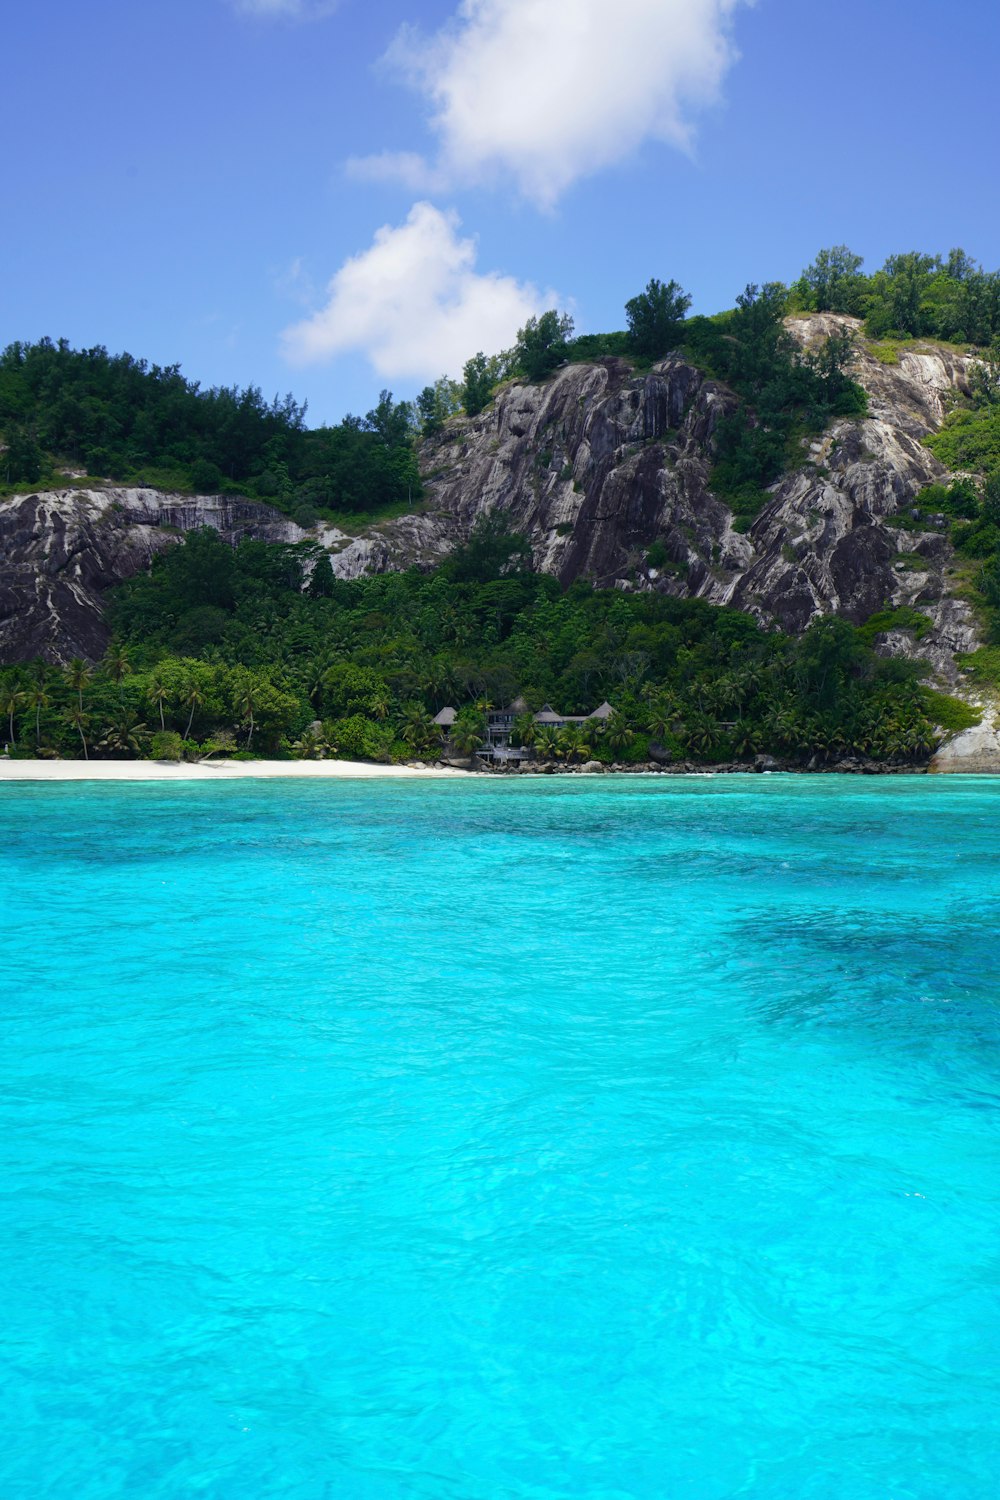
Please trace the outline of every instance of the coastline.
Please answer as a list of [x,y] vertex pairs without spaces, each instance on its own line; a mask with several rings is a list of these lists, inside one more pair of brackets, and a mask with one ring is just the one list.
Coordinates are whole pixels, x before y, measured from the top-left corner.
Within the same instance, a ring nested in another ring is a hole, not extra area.
[[[520,772],[441,766],[390,765],[348,760],[229,760],[173,763],[144,760],[108,760],[10,759],[0,754],[0,784],[80,782],[111,783],[231,782],[248,779],[370,780],[482,779],[516,781],[527,775],[533,778],[594,777],[579,767],[548,764],[521,768]],[[768,763],[678,763],[671,765],[617,765],[606,767],[601,774],[608,776],[637,775],[677,778],[728,775],[753,776],[762,772],[801,776],[841,774],[862,775],[925,775],[938,769],[925,763],[893,766],[873,763],[831,763],[811,767],[768,759]],[[946,770],[966,770],[959,764]]]
[[299,779],[371,779],[378,778],[411,779],[464,778],[477,774],[460,768],[387,765],[339,760],[273,760],[164,763],[155,761],[81,761],[38,759],[9,759],[0,755],[0,783],[49,782],[178,782],[182,781],[223,782],[250,779],[294,778]]

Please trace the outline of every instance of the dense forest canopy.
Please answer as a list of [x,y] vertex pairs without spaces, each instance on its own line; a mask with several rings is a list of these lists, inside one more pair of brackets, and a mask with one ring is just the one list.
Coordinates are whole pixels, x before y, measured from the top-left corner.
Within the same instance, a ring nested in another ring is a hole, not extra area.
[[[453,743],[472,749],[483,731],[483,707],[523,693],[533,708],[548,699],[566,713],[587,713],[604,697],[618,710],[607,734],[575,730],[545,748],[553,754],[644,761],[652,742],[673,755],[713,760],[765,750],[794,757],[854,752],[885,759],[926,754],[936,724],[957,729],[965,710],[922,687],[918,665],[878,657],[871,648],[880,629],[905,629],[918,640],[929,624],[919,610],[883,610],[860,631],[837,619],[816,621],[799,641],[762,630],[743,614],[666,596],[601,593],[581,580],[564,593],[556,580],[531,572],[529,544],[494,516],[438,571],[338,581],[319,547],[227,546],[212,532],[195,533],[157,558],[151,572],[118,589],[112,604],[115,643],[101,667],[0,669],[0,720],[11,745],[69,753],[144,754],[159,735],[190,748],[287,748],[389,759],[441,750],[431,715],[447,701],[462,707]],[[993,643],[969,664],[984,679],[1000,686],[1000,274],[983,270],[963,253],[896,255],[870,276],[845,246],[821,252],[794,285],[747,286],[732,310],[711,318],[689,316],[689,297],[676,282],[653,280],[627,303],[625,331],[575,337],[572,321],[554,309],[528,321],[511,350],[472,356],[460,382],[443,377],[408,404],[385,390],[367,415],[312,429],[292,396],[267,402],[256,387],[203,390],[174,368],[60,343],[13,344],[0,355],[0,457],[11,485],[57,479],[56,465],[77,464],[94,474],[200,490],[240,492],[269,501],[308,525],[320,514],[382,513],[420,498],[416,445],[460,413],[476,414],[506,379],[546,380],[565,363],[618,356],[639,369],[675,350],[727,385],[739,400],[715,438],[713,486],[746,525],[781,469],[799,460],[801,436],[865,409],[865,394],[849,375],[853,336],[837,334],[805,353],[786,331],[788,312],[834,312],[862,319],[871,350],[891,364],[909,338],[935,338],[977,347],[968,388],[928,445],[958,479],[926,490],[895,524],[949,526]]]
[[764,490],[796,456],[796,438],[822,427],[834,415],[863,411],[863,393],[844,373],[851,348],[837,337],[812,357],[803,355],[781,326],[787,312],[829,310],[864,318],[867,336],[880,339],[930,337],[987,347],[1000,333],[1000,273],[986,271],[959,249],[943,257],[914,252],[891,256],[880,270],[866,276],[861,258],[842,246],[822,251],[791,287],[775,282],[746,288],[731,311],[712,317],[689,317],[690,298],[677,282],[653,279],[625,304],[626,330],[575,336],[571,318],[553,309],[527,321],[512,349],[470,357],[459,381],[443,376],[408,403],[385,391],[364,418],[348,414],[339,424],[308,428],[305,407],[289,395],[268,401],[256,386],[203,389],[173,366],[162,367],[99,347],[75,351],[63,340],[11,344],[0,355],[0,480],[7,488],[57,482],[71,468],[96,477],[182,490],[240,493],[272,503],[307,527],[323,516],[387,514],[410,506],[422,496],[414,442],[437,433],[451,416],[480,413],[505,379],[546,380],[561,364],[618,355],[642,369],[676,348],[733,388],[741,406],[720,432],[715,487],[740,516],[753,517]]
[[409,500],[421,490],[413,445],[414,419],[410,405],[383,391],[376,406],[363,417],[348,415],[337,426],[305,427],[306,408],[289,395],[267,402],[258,387],[203,389],[183,376],[177,366],[161,367],[98,347],[81,351],[44,339],[36,344],[13,343],[0,356],[0,426],[8,446],[2,458],[8,482],[37,483],[45,474],[49,454],[81,466],[90,474],[125,481],[140,480],[199,491],[249,494],[293,511],[303,524],[312,525],[321,509],[371,513]]
[[834,617],[818,621],[798,640],[762,629],[747,615],[694,600],[596,590],[582,580],[564,591],[556,579],[530,571],[530,548],[494,515],[434,574],[411,571],[343,581],[334,577],[328,558],[316,545],[282,546],[246,541],[233,550],[211,530],[196,531],[158,557],[151,571],[118,588],[113,603],[114,642],[96,671],[79,661],[65,671],[38,666],[0,670],[0,724],[15,749],[93,756],[267,751],[397,760],[440,755],[443,737],[432,718],[446,704],[459,709],[450,748],[468,755],[483,739],[485,709],[523,694],[532,710],[549,701],[564,713],[588,714],[605,698],[616,710],[607,726],[571,726],[557,733],[540,730],[527,715],[518,725],[518,737],[544,758],[645,763],[652,753],[707,762],[768,752],[803,762],[855,753],[884,761],[926,758],[934,743],[934,724],[963,722],[964,706],[922,688],[918,663],[877,656],[872,645],[880,629],[927,630],[927,617],[911,610],[885,611],[861,631]]

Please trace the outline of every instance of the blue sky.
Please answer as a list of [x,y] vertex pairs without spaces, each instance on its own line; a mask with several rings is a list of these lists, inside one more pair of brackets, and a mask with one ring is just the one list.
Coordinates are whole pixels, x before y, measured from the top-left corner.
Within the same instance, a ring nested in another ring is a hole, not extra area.
[[1000,265],[995,89],[1000,52],[1000,7],[988,0],[947,7],[925,0],[847,0],[835,7],[788,0],[378,0],[42,0],[10,9],[4,23],[7,148],[1,180],[0,341],[62,336],[174,364],[204,384],[252,383],[309,400],[310,423],[369,407],[383,385],[406,397],[438,373],[458,374],[462,357],[501,347],[530,312],[558,301],[586,332],[623,326],[622,304],[653,276],[678,279],[705,313],[730,305],[746,280],[793,279],[821,246],[846,242],[873,268],[895,250],[964,248],[991,268]]

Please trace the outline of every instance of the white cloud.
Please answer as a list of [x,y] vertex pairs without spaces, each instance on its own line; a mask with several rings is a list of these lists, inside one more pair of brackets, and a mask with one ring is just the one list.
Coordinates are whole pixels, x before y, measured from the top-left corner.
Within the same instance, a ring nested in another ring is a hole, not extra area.
[[347,174],[357,180],[380,183],[391,182],[400,184],[413,192],[434,192],[446,185],[444,175],[433,168],[418,153],[403,151],[395,152],[387,150],[370,156],[349,158],[344,166]]
[[265,19],[282,19],[305,20],[319,19],[332,13],[337,7],[339,0],[229,0],[239,14]]
[[297,256],[284,268],[272,273],[273,286],[279,295],[304,307],[310,306],[316,302],[317,290],[302,258]]
[[[479,183],[498,172],[511,174],[525,194],[541,206],[550,206],[573,181],[623,160],[647,139],[690,150],[693,113],[718,99],[723,78],[736,57],[728,26],[734,9],[755,0],[623,0],[611,7],[601,0],[462,0],[453,21],[429,39],[407,26],[395,38],[386,59],[425,95],[431,109],[431,124],[440,139],[440,160],[429,169],[409,152],[396,154],[397,176],[412,185],[422,169],[453,184]],[[384,153],[369,167],[369,176],[391,176],[394,154]],[[352,174],[361,175],[360,163],[353,162]]]
[[327,304],[311,317],[286,329],[281,338],[286,359],[295,364],[315,363],[351,351],[362,351],[379,375],[390,379],[429,380],[446,371],[454,375],[477,349],[492,353],[509,346],[526,319],[556,304],[558,299],[506,275],[476,272],[477,247],[474,239],[458,236],[460,221],[454,211],[444,212],[427,202],[418,202],[401,226],[384,226],[376,232],[372,246],[346,261],[329,283]]

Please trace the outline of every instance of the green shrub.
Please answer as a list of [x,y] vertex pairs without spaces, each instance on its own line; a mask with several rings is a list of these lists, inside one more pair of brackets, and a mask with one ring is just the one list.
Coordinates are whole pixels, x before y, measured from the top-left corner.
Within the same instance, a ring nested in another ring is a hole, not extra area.
[[208,494],[218,493],[222,480],[222,473],[217,465],[206,459],[200,459],[191,466],[190,473],[191,486],[199,493]]
[[977,651],[957,656],[956,661],[960,668],[967,673],[976,685],[1000,691],[1000,646],[980,647]]
[[[330,726],[331,736],[341,757],[349,759],[366,759],[387,763],[392,760],[395,735],[390,725],[370,720],[359,713],[336,720]],[[412,751],[407,751],[408,756],[412,757]]]
[[895,608],[887,607],[873,614],[858,631],[860,637],[869,648],[878,635],[892,631],[907,631],[913,634],[916,639],[922,638],[931,629],[931,621],[927,615],[909,606],[900,606]]
[[952,485],[934,484],[925,487],[916,497],[915,504],[922,512],[939,512],[960,519],[973,520],[979,515],[980,503],[975,485],[968,480],[957,480]]
[[181,735],[174,731],[162,730],[154,733],[151,744],[151,757],[155,760],[174,762],[180,761],[184,747],[184,742]]
[[982,719],[982,711],[960,699],[948,694],[922,687],[921,692],[926,715],[930,722],[949,732],[958,732],[978,725]]
[[1000,550],[1000,529],[992,523],[959,523],[953,529],[952,538],[955,549],[972,558],[988,558]]
[[1000,406],[988,406],[977,409],[963,409],[950,414],[938,431],[926,437],[923,442],[939,460],[951,470],[967,470],[987,473],[1000,468]]

